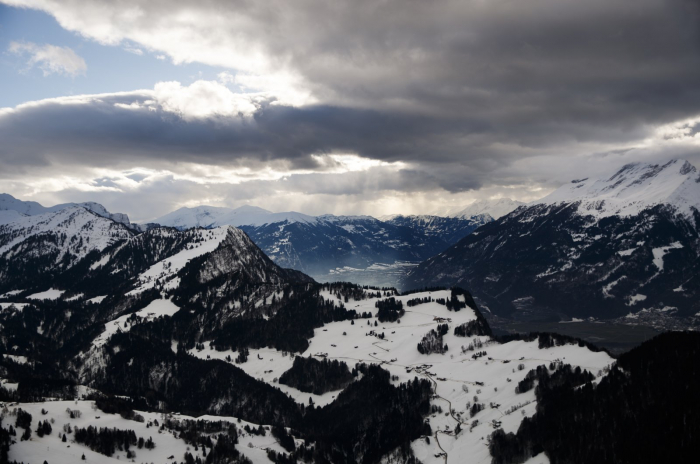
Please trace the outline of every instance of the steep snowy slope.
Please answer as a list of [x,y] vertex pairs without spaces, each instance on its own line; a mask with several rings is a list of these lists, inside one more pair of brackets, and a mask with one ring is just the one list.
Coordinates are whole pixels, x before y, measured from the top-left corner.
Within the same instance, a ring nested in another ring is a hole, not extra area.
[[[81,298],[97,298],[102,307],[115,307],[128,314],[129,308],[160,296],[173,297],[176,303],[211,311],[209,323],[216,325],[242,311],[254,306],[256,300],[271,296],[280,285],[312,281],[309,277],[296,271],[281,268],[271,261],[241,230],[229,225],[213,229],[191,229],[180,231],[170,228],[155,228],[118,244],[98,255],[94,255],[79,268],[68,272],[56,281],[56,285]],[[111,312],[106,317],[115,317],[117,313]]]
[[496,314],[522,319],[597,318],[619,318],[628,324],[647,324],[665,328],[694,326],[697,322],[695,316],[700,310],[698,299],[700,295],[700,212],[700,185],[697,170],[687,162],[675,161],[662,165],[629,165],[607,179],[576,181],[561,188],[544,199],[517,210],[483,227],[444,252],[430,259],[411,271],[406,283],[408,287],[457,284],[467,287]]

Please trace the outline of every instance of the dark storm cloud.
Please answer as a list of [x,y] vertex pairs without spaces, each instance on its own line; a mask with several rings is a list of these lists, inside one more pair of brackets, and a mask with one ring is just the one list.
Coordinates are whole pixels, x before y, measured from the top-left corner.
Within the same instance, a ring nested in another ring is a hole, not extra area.
[[262,74],[278,68],[294,73],[319,103],[312,106],[294,107],[261,102],[251,118],[224,117],[188,118],[160,108],[156,111],[126,109],[113,105],[147,101],[151,94],[106,96],[81,105],[43,103],[0,116],[0,164],[21,171],[40,165],[83,163],[99,167],[138,162],[143,165],[171,162],[258,166],[283,161],[291,169],[326,170],[313,155],[348,152],[388,162],[403,161],[413,165],[395,180],[397,190],[411,191],[416,186],[459,192],[491,183],[518,183],[518,177],[552,183],[553,168],[537,176],[522,167],[523,159],[549,157],[561,174],[572,167],[566,160],[603,148],[614,156],[592,155],[615,166],[634,158],[639,142],[650,137],[656,126],[700,115],[700,20],[698,2],[686,0],[383,1],[303,2],[214,1],[192,2],[131,0],[95,5],[78,2],[29,2],[31,6],[51,12],[63,26],[109,44],[129,40],[183,62],[196,61]]
[[118,106],[145,102],[153,97],[148,94],[105,96],[82,103],[67,104],[64,100],[50,101],[21,108],[0,116],[0,159],[5,166],[28,167],[57,162],[86,163],[98,167],[112,167],[127,160],[142,161],[194,162],[208,164],[234,164],[242,160],[265,161],[286,160],[296,169],[323,169],[312,155],[341,152],[390,161],[405,160],[422,160],[449,161],[462,154],[459,144],[447,144],[443,141],[457,138],[462,134],[478,134],[488,131],[488,123],[467,117],[453,120],[384,111],[324,106],[319,105],[296,108],[264,104],[250,117],[184,119],[179,115],[159,108],[155,110],[135,109]]

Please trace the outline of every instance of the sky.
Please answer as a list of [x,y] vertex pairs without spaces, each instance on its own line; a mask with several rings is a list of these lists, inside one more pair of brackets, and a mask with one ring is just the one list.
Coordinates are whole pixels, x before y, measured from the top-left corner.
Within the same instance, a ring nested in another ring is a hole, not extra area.
[[531,202],[574,178],[611,175],[622,165],[634,162],[659,163],[681,157],[700,167],[700,2],[693,0],[411,0],[353,1],[153,0],[0,0],[0,191],[47,205],[66,202],[96,201],[137,221],[148,221],[180,207],[202,205],[237,207],[248,203],[274,211],[296,210],[309,214],[423,214],[466,205],[475,200],[505,198]]

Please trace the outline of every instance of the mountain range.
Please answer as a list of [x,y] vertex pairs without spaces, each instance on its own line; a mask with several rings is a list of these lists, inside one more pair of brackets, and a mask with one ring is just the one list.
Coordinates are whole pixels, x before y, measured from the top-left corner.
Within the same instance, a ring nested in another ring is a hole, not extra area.
[[311,216],[296,212],[275,213],[253,206],[245,206],[235,209],[205,206],[179,209],[153,221],[158,224],[183,229],[194,227],[210,228],[225,225],[233,225],[241,228],[279,265],[303,271],[319,281],[350,280],[358,283],[385,286],[396,286],[409,268],[449,247],[481,225],[494,219],[484,211],[492,211],[496,216],[510,206],[515,207],[517,203],[498,201],[493,203],[481,202],[477,208],[480,212],[472,217],[407,216],[397,215],[377,219],[369,216],[337,216],[331,215]]
[[[332,234],[347,231],[337,240],[358,241],[364,249],[402,234],[455,234],[454,222],[427,217],[380,220],[368,217],[300,216],[269,223],[264,217],[274,214],[253,208],[211,212],[218,218],[202,227],[151,227],[145,230],[117,221],[96,207],[73,203],[54,210],[0,210],[0,462],[97,462],[274,463],[449,464],[469,461],[502,463],[595,462],[683,462],[695,451],[700,419],[695,391],[700,387],[700,334],[688,332],[666,333],[619,357],[582,340],[550,333],[495,335],[483,312],[518,317],[620,317],[641,322],[652,316],[692,319],[698,300],[698,172],[681,161],[661,165],[630,165],[606,179],[575,181],[543,199],[488,222],[410,272],[414,287],[454,282],[474,284],[474,294],[457,286],[400,293],[392,288],[362,287],[352,283],[319,283],[300,271],[279,266],[254,239],[280,232],[299,227],[289,238],[322,231],[308,240],[309,250]],[[215,222],[247,215],[259,218],[249,230]],[[411,253],[409,246],[398,242],[394,251]],[[360,242],[360,237],[375,237],[376,242]]]
[[[45,207],[36,202],[30,201],[21,201],[8,194],[3,194],[0,194],[0,211],[13,211],[18,213],[22,216],[31,216],[42,215],[48,213],[57,212],[72,206],[79,206],[91,211],[99,216],[104,217],[123,224],[129,227],[139,228],[131,224],[127,215],[122,213],[111,213],[102,205],[95,202],[69,203],[61,204],[50,207]],[[13,213],[4,213],[4,215],[0,215],[0,223],[4,223],[10,219],[19,217]]]

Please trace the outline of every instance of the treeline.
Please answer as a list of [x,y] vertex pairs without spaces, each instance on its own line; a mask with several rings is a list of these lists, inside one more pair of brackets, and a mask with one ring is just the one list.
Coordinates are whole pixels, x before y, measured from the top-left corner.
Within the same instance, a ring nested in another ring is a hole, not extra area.
[[591,381],[595,378],[588,370],[583,370],[578,366],[572,369],[571,365],[560,365],[552,362],[549,366],[541,365],[536,368],[531,370],[526,374],[525,378],[516,384],[515,391],[517,394],[524,393],[532,389],[536,384],[543,389],[550,390],[556,387],[565,386],[574,387]]
[[281,375],[278,383],[290,386],[306,393],[322,394],[329,391],[341,390],[347,386],[353,380],[353,376],[350,371],[346,363],[336,360],[331,360],[325,359],[319,360],[309,357],[296,356],[293,363],[292,367]]
[[581,380],[573,370],[561,371],[561,378],[556,382],[540,382],[535,390],[538,402],[537,413],[531,418],[524,418],[516,434],[496,431],[491,438],[490,448],[494,464],[521,463],[543,451],[552,463],[561,464],[588,463],[602,463],[639,464],[665,462],[694,462],[697,458],[697,439],[700,435],[700,398],[697,394],[700,384],[700,332],[671,332],[662,334],[621,356],[616,364],[596,387],[589,380],[578,388],[574,388]]
[[332,301],[324,301],[315,289],[306,292],[293,294],[288,298],[274,316],[268,319],[238,317],[232,320],[214,334],[214,345],[217,350],[237,350],[244,347],[256,348],[269,347],[282,351],[299,352],[305,351],[309,345],[308,340],[313,337],[313,330],[322,326],[327,323],[358,318],[356,310],[348,310]]
[[132,447],[151,449],[155,448],[155,444],[150,436],[146,441],[141,437],[137,437],[133,430],[122,430],[115,428],[110,429],[106,428],[98,429],[92,425],[86,428],[75,428],[74,433],[74,440],[78,443],[84,444],[89,448],[94,451],[104,455],[110,457],[114,454],[116,450],[122,451],[126,451],[129,458],[136,455],[129,449]]
[[0,419],[0,464],[7,464],[9,461],[9,450],[12,443],[12,435],[9,429],[5,429],[2,425],[2,419]]
[[[236,447],[239,441],[239,431],[235,424],[225,421],[184,420],[169,418],[164,418],[161,428],[177,432],[177,435],[197,452],[201,448],[206,464],[251,464],[250,460],[239,452]],[[195,459],[189,452],[185,454],[185,464],[200,464],[201,460],[198,455]]]
[[432,297],[430,296],[426,296],[428,297],[418,298],[413,298],[406,301],[406,306],[409,307],[417,306],[418,305],[428,303],[433,301]]
[[[278,389],[253,378],[237,367],[224,361],[199,359],[181,350],[174,354],[170,346],[141,336],[133,332],[115,334],[105,348],[115,353],[108,360],[104,375],[93,379],[93,387],[111,394],[145,398],[151,408],[176,410],[194,416],[208,414],[237,416],[254,423],[281,423],[287,425],[299,424],[301,417],[296,403]],[[153,371],[165,372],[169,375],[152,376]]]
[[389,372],[376,365],[358,365],[356,369],[364,374],[361,379],[352,383],[340,393],[334,402],[322,408],[307,408],[304,420],[304,431],[307,438],[316,442],[316,462],[331,462],[337,464],[376,463],[387,453],[418,438],[432,433],[429,424],[424,423],[423,417],[429,413],[432,386],[428,380],[415,378],[413,381],[396,386],[391,384]]
[[398,300],[393,297],[375,302],[375,307],[378,308],[377,317],[380,322],[394,322],[396,321],[405,314],[402,301]]
[[481,317],[463,324],[456,326],[454,330],[454,335],[462,337],[479,336],[491,336],[492,334],[490,327],[486,321],[483,317]]
[[596,352],[605,352],[612,357],[616,357],[608,351],[608,350],[581,339],[561,334],[545,332],[532,332],[528,333],[516,333],[496,336],[492,337],[497,341],[502,344],[508,343],[512,341],[523,341],[530,342],[536,340],[538,341],[538,348],[543,349],[559,346],[573,344],[581,347],[585,347],[591,351]]
[[447,352],[448,348],[447,344],[443,344],[443,336],[448,333],[449,327],[447,324],[438,324],[437,328],[433,329],[424,336],[417,346],[418,351],[422,354],[440,353],[441,354]]

